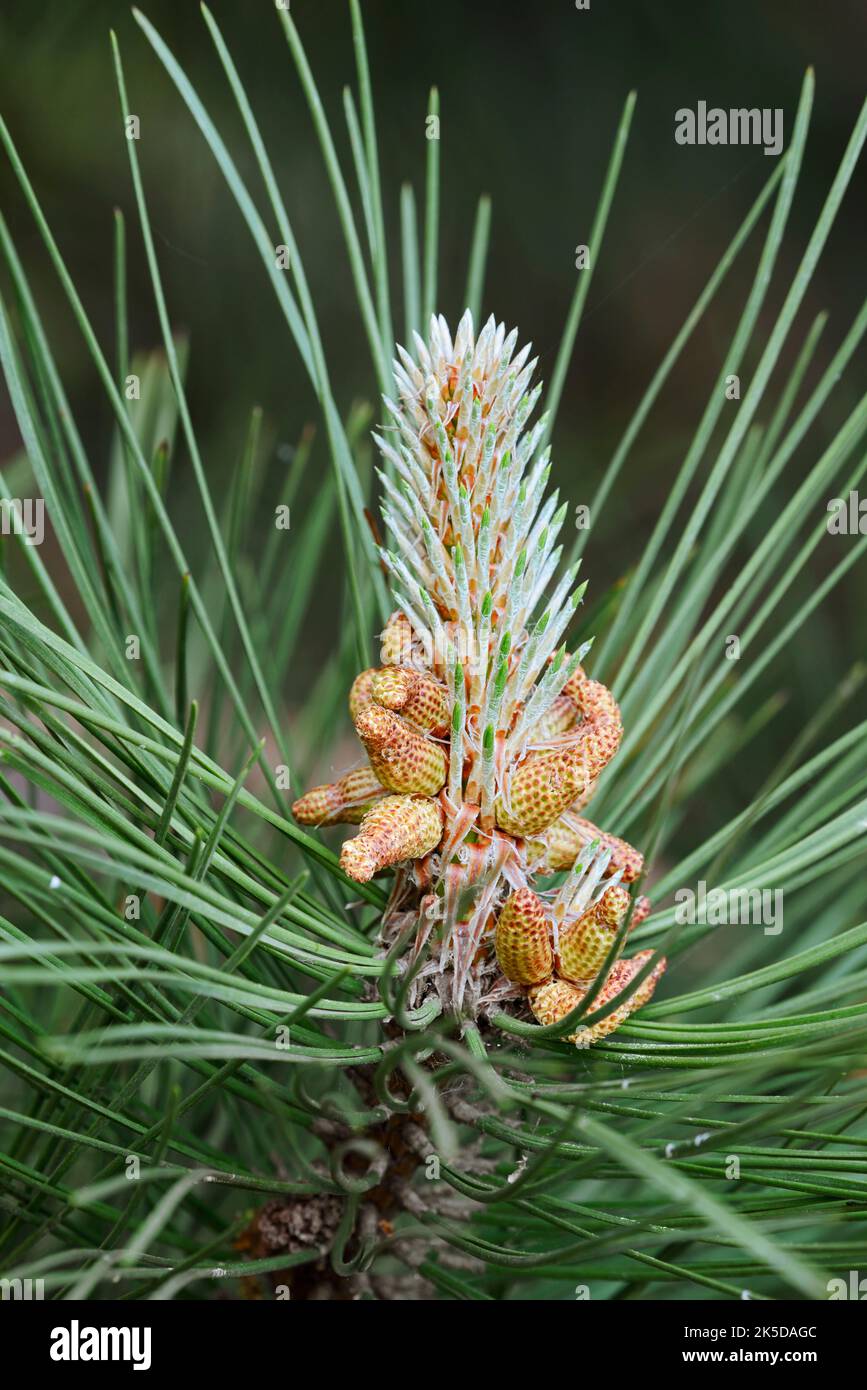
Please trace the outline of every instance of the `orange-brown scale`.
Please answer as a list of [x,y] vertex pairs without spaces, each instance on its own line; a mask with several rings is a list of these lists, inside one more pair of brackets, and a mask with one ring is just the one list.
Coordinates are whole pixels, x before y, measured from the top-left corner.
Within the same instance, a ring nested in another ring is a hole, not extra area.
[[552,824],[545,833],[544,840],[547,847],[547,861],[551,872],[571,867],[587,844],[598,839],[602,847],[611,854],[608,872],[621,871],[623,883],[632,883],[642,874],[644,858],[641,852],[622,839],[599,829],[594,823],[569,812]]
[[365,765],[347,773],[335,782],[314,787],[293,804],[292,811],[294,817],[301,825],[328,826],[340,823],[359,824],[372,803],[384,795],[383,787],[371,766]]
[[[561,1021],[580,1004],[595,981],[589,980],[576,984],[561,980],[554,980],[530,989],[528,996],[531,1008],[538,1022],[546,1026]],[[663,957],[634,993],[606,1017],[587,1027],[579,1026],[576,1032],[568,1035],[568,1040],[580,1046],[588,1046],[613,1032],[652,997],[657,982],[664,971],[666,963]],[[653,954],[649,949],[628,960],[616,961],[593,1003],[591,1012],[602,1009],[627,987]]]
[[440,738],[447,732],[449,724],[449,713],[447,695],[443,687],[430,676],[406,667],[392,666],[382,668],[375,672],[371,685],[372,696],[375,701],[385,707],[399,713],[420,729]]
[[537,984],[550,976],[553,963],[553,955],[550,938],[550,929],[541,900],[531,889],[524,887],[512,893],[502,907],[496,926],[495,941],[498,964],[506,977],[517,983],[526,985]]
[[355,721],[356,731],[364,744],[371,764],[382,786],[395,793],[436,795],[445,783],[448,765],[443,748],[429,740],[399,715],[374,703],[363,706]]
[[559,930],[557,961],[558,974],[570,981],[581,981],[595,976],[608,954],[617,931],[629,910],[630,896],[627,890],[618,884],[607,889],[598,903],[575,921]]
[[365,815],[357,836],[344,842],[340,857],[340,866],[348,876],[360,882],[367,882],[379,871],[403,860],[421,859],[437,846],[442,834],[442,813],[437,802],[428,798],[408,796],[386,796]]

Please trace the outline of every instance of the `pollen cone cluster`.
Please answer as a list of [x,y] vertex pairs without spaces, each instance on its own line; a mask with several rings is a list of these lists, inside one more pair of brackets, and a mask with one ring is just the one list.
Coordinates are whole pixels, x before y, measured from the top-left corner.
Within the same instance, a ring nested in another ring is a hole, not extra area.
[[[414,352],[399,348],[394,370],[399,399],[385,401],[389,422],[374,438],[382,457],[383,518],[391,543],[381,551],[397,607],[381,635],[379,664],[355,678],[348,706],[367,759],[336,782],[310,790],[292,808],[297,821],[309,826],[356,824],[359,831],[342,845],[341,867],[360,883],[396,865],[392,897],[382,925],[385,945],[406,932],[415,999],[436,990],[446,1007],[465,1016],[524,1004],[541,1024],[557,1023],[579,1010],[570,1039],[581,1047],[606,1036],[649,999],[666,963],[643,951],[629,961],[619,955],[625,928],[646,916],[650,906],[627,889],[641,874],[642,854],[581,815],[622,739],[620,711],[608,688],[586,675],[582,664],[590,645],[567,651],[566,633],[587,585],[575,585],[577,565],[561,574],[558,538],[568,508],[546,490],[550,469],[545,417],[530,423],[542,387],[530,385],[536,361],[491,317],[476,340],[468,312],[453,339],[443,318],[433,317],[427,343],[414,334]],[[537,880],[565,871],[563,882],[545,891]],[[615,1004],[605,1018],[584,1025],[580,1019]]]

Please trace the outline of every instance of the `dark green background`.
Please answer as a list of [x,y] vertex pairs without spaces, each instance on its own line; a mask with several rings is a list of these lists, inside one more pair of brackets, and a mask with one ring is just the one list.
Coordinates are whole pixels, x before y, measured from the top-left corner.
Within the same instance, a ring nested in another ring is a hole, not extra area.
[[[397,217],[399,184],[409,178],[422,204],[428,85],[440,87],[442,116],[441,309],[451,318],[460,311],[477,193],[493,195],[493,236],[484,304],[533,339],[548,377],[575,280],[574,247],[586,239],[618,118],[630,87],[639,93],[632,137],[555,433],[555,480],[572,502],[586,501],[658,362],[773,164],[751,148],[682,148],[674,142],[674,112],[683,105],[783,107],[788,139],[804,68],[814,63],[818,89],[804,175],[762,326],[768,330],[863,100],[867,15],[862,3],[593,3],[579,14],[570,0],[498,5],[371,0],[364,6],[383,164],[396,326],[402,325]],[[155,344],[158,330],[135,217],[108,40],[109,26],[118,30],[133,110],[143,122],[139,149],[172,319],[191,334],[190,392],[195,421],[216,494],[241,449],[250,406],[264,405],[272,441],[294,441],[317,407],[249,237],[207,148],[127,8],[110,0],[5,0],[0,7],[1,107],[105,347],[112,351],[112,208],[120,204],[129,219],[132,346]],[[280,178],[316,302],[339,407],[376,392],[339,228],[312,124],[271,0],[215,0],[212,7],[252,98]],[[648,536],[701,412],[749,283],[757,241],[703,323],[642,436],[588,548],[584,569],[597,596],[622,573]],[[793,697],[756,752],[759,764],[771,764],[864,646],[864,578],[856,574],[769,675],[765,689],[787,688]],[[93,458],[105,457],[111,425],[99,388],[10,172],[0,166],[2,204],[47,320]],[[816,363],[822,367],[860,305],[865,285],[865,189],[863,171],[853,185],[791,341],[795,351],[819,308],[832,314]],[[257,199],[265,206],[239,121],[195,0],[146,0],[144,7],[202,94]],[[292,7],[350,177],[340,93],[355,73],[347,6],[340,0],[293,0]],[[330,562],[310,608],[306,670],[294,670],[287,699],[303,698],[310,671],[335,641],[342,578]],[[201,556],[203,529],[185,458],[177,455],[170,506],[187,545]],[[854,400],[854,386],[845,384],[784,480],[787,495]],[[0,402],[0,458],[18,448],[6,395]],[[805,583],[814,582],[836,557],[823,545]],[[320,444],[308,486],[323,486],[328,464]]]

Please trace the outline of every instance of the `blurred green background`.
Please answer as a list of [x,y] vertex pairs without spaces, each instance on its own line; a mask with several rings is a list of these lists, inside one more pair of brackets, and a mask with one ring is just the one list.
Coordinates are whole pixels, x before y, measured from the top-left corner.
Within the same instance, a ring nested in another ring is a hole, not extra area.
[[[588,502],[645,386],[773,165],[760,149],[678,146],[673,113],[684,105],[782,107],[788,140],[804,68],[816,68],[817,94],[804,172],[779,269],[761,326],[767,331],[824,197],[863,98],[867,16],[863,3],[602,3],[578,13],[571,0],[524,4],[368,0],[364,7],[383,165],[396,330],[403,336],[397,203],[401,181],[410,180],[423,211],[426,97],[432,83],[440,86],[442,170],[440,308],[452,320],[460,314],[477,194],[493,196],[493,230],[483,304],[532,339],[548,378],[575,283],[575,246],[586,240],[623,101],[634,86],[639,101],[621,180],[585,313],[554,438],[554,480],[573,503]],[[114,206],[128,218],[131,347],[156,345],[159,333],[135,212],[109,48],[109,27],[119,34],[132,110],[142,119],[139,151],[173,323],[190,335],[189,387],[194,419],[215,495],[242,449],[251,406],[262,404],[267,424],[267,509],[305,423],[317,420],[317,405],[245,227],[196,127],[124,4],[108,0],[4,0],[0,9],[1,108],[105,348],[113,354],[112,239]],[[317,306],[338,406],[345,414],[358,397],[375,402],[375,385],[334,206],[309,113],[271,0],[214,0],[212,8],[254,102],[282,186]],[[655,409],[591,538],[584,565],[596,599],[629,567],[651,530],[704,405],[747,291],[759,243],[756,239],[714,303]],[[751,792],[865,646],[865,582],[857,570],[762,683],[762,693],[785,689],[789,703],[720,793],[733,806]],[[107,460],[112,430],[104,399],[9,169],[0,166],[1,204],[44,314],[82,432],[95,462]],[[817,311],[831,313],[807,389],[837,346],[864,296],[866,186],[862,172],[853,184],[773,386],[777,389]],[[143,8],[179,59],[213,115],[260,207],[265,203],[230,93],[194,0],[147,0]],[[350,178],[340,90],[356,78],[347,6],[342,0],[292,0],[292,8]],[[337,641],[342,589],[337,526],[309,607],[303,641],[286,690],[287,710],[308,693],[314,671]],[[203,560],[204,530],[187,461],[181,448],[173,462],[170,509],[190,554]],[[786,497],[856,398],[845,382],[780,485]],[[293,530],[279,582],[292,590],[292,559],[314,488],[332,485],[322,440],[293,511]],[[0,400],[0,461],[20,448],[6,393]],[[831,540],[820,548],[799,594],[839,558]],[[174,612],[165,620],[169,652]]]

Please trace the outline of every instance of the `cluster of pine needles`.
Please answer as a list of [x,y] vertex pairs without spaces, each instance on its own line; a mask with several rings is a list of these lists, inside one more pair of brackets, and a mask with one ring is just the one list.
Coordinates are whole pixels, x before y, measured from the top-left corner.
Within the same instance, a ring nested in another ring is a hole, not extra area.
[[[141,238],[163,339],[153,351],[133,352],[127,314],[127,227],[115,217],[115,342],[99,338],[5,123],[0,139],[115,426],[107,462],[82,438],[16,246],[0,220],[6,289],[0,312],[0,357],[24,449],[0,474],[0,497],[41,496],[63,563],[55,571],[23,536],[4,538],[0,585],[0,1252],[2,1277],[43,1279],[47,1297],[204,1298],[225,1294],[470,1299],[609,1297],[827,1298],[828,1280],[867,1265],[867,928],[863,863],[867,802],[867,724],[843,724],[863,674],[858,665],[836,686],[743,808],[696,848],[686,833],[690,807],[739,766],[748,781],[751,750],[780,708],[762,693],[764,673],[809,637],[822,603],[863,558],[867,535],[829,541],[825,502],[858,487],[867,471],[867,397],[853,392],[852,365],[867,327],[867,303],[818,365],[824,313],[803,327],[802,308],[867,133],[862,112],[790,281],[776,273],[805,150],[815,83],[807,73],[789,143],[646,388],[607,467],[592,481],[591,530],[577,533],[569,564],[604,534],[610,501],[655,403],[735,264],[751,257],[755,271],[690,445],[669,479],[657,517],[622,584],[590,605],[572,641],[596,634],[591,674],[611,685],[622,707],[626,739],[594,802],[594,818],[646,852],[654,910],[631,941],[666,953],[669,972],[654,1001],[592,1050],[577,1052],[551,1027],[504,1015],[498,1029],[460,1028],[431,1000],[411,1011],[376,940],[388,884],[349,884],[326,835],[301,830],[288,810],[336,731],[349,731],[343,701],[391,607],[364,514],[376,497],[367,440],[383,394],[393,397],[392,348],[458,294],[480,323],[492,205],[480,198],[464,286],[438,286],[439,141],[427,141],[422,215],[408,184],[399,195],[400,248],[388,247],[371,80],[358,1],[350,0],[358,95],[346,89],[341,150],[289,11],[274,11],[305,94],[334,198],[370,355],[370,403],[342,416],[289,211],[300,191],[283,189],[226,41],[206,8],[203,27],[236,104],[257,179],[245,184],[232,149],[166,43],[141,13],[135,19],[225,179],[251,241],[250,275],[265,273],[288,331],[287,356],[319,400],[316,443],[306,430],[279,478],[258,409],[229,489],[214,496],[185,391],[187,349],[166,300],[135,139],[125,141]],[[280,699],[336,528],[343,544],[344,601],[328,616],[333,649],[289,731]],[[598,269],[636,102],[627,99],[543,405],[555,425],[590,284]],[[673,893],[703,880],[723,890],[784,889],[785,931],[679,923]],[[194,562],[178,532],[171,485],[176,454],[194,477],[210,558]],[[260,541],[248,524],[257,507],[290,506],[317,456],[330,468],[301,524]],[[120,142],[130,107],[120,49],[113,41]],[[749,363],[742,400],[727,402],[724,382]],[[835,544],[823,581],[809,581],[811,556]],[[684,988],[696,952],[704,963],[700,987]],[[729,633],[739,633],[741,660],[723,659]],[[723,951],[703,951],[714,930],[726,933]]]

